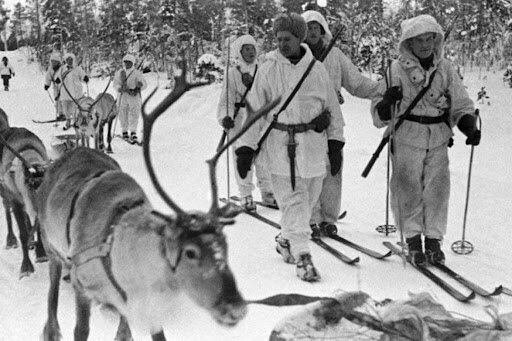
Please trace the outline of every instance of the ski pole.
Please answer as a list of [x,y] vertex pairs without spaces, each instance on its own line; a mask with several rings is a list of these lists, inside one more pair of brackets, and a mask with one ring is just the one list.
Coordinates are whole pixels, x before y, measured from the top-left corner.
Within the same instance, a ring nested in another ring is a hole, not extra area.
[[[463,220],[462,239],[453,243],[451,246],[452,251],[458,254],[462,254],[463,255],[471,253],[474,249],[473,244],[465,239],[465,235],[467,218],[469,199],[472,169],[473,160],[474,152],[474,145],[471,145],[470,157],[469,164],[467,185],[466,192],[466,197],[464,213]],[[478,109],[476,109],[475,113],[478,119],[480,127],[481,132],[481,120]]]

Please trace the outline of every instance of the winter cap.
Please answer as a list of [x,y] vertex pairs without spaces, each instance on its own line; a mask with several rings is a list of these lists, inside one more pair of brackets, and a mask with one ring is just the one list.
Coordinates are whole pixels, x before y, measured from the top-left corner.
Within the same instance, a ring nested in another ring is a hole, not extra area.
[[305,21],[303,17],[296,13],[281,13],[276,16],[274,20],[273,27],[273,31],[274,35],[281,31],[288,31],[300,40],[301,42],[305,40],[307,32],[307,26]]
[[328,26],[328,24],[326,20],[322,14],[320,12],[312,10],[309,10],[302,13],[302,16],[305,20],[306,24],[310,22],[317,22],[323,29],[325,33],[323,35],[329,42],[332,38],[332,34]]
[[62,62],[62,59],[60,53],[56,52],[53,52],[50,56],[50,61],[55,61]]
[[256,49],[256,56],[258,53],[257,44],[255,38],[250,35],[245,35],[238,37],[234,42],[232,46],[234,52],[235,58],[236,58],[240,61],[243,61],[243,58],[241,54],[242,47],[245,45],[253,45]]
[[124,56],[122,60],[123,62],[128,61],[132,63],[133,64],[135,64],[136,60],[135,56],[131,55],[132,54],[128,54]]
[[429,15],[424,14],[405,20],[401,23],[401,36],[399,44],[399,52],[402,54],[407,54],[411,53],[410,47],[407,40],[428,32],[435,33],[434,49],[437,57],[441,57],[444,37],[444,33],[441,26],[437,22],[435,18]]

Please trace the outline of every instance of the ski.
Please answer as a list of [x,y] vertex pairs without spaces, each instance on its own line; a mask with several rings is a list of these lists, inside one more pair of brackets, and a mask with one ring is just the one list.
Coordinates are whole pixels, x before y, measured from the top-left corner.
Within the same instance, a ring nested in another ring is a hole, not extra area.
[[506,287],[503,287],[503,294],[505,294],[511,296],[512,296],[512,290]]
[[432,264],[434,266],[442,271],[460,283],[473,291],[480,296],[487,297],[499,295],[503,292],[503,288],[501,285],[495,288],[493,292],[490,292],[486,290],[457,273],[447,266],[443,264]]
[[59,119],[43,120],[36,120],[32,119],[33,122],[35,123],[42,124],[47,123],[51,123],[62,122],[66,120],[64,119]]
[[[277,205],[273,205],[265,203],[261,201],[252,201],[258,205],[276,210],[278,210],[279,209]],[[240,202],[241,201],[240,197],[236,196],[230,196],[230,199]]]
[[[461,302],[468,302],[476,297],[475,291],[473,291],[467,296],[451,286],[451,285],[441,278],[432,272],[426,267],[422,266],[416,266],[411,263],[408,258],[407,261],[410,265],[443,289],[443,290],[456,299]],[[388,241],[383,242],[383,244],[394,253],[398,255],[402,255],[402,252],[399,248]]]
[[[496,296],[507,292],[504,292],[508,290],[501,285],[495,288],[494,291],[490,292],[486,290],[480,286],[472,282],[458,273],[453,270],[449,267],[444,264],[431,264],[435,267],[442,271],[446,274],[451,277],[458,282],[463,285],[470,289],[480,296],[485,297]],[[396,243],[401,246],[400,242]]]
[[[332,247],[323,241],[319,239],[312,239],[310,240],[331,254],[338,259],[348,264],[352,265],[360,261],[359,257],[351,258]],[[251,216],[275,228],[280,230],[281,226],[277,223],[253,211],[246,211],[240,206],[232,202],[230,203],[237,206],[241,210]],[[219,200],[224,203],[226,203],[229,201],[225,198],[220,198]]]
[[354,249],[367,255],[374,258],[382,260],[392,255],[391,251],[385,254],[380,253],[348,240],[336,234],[330,234],[332,235],[328,235],[328,237]]

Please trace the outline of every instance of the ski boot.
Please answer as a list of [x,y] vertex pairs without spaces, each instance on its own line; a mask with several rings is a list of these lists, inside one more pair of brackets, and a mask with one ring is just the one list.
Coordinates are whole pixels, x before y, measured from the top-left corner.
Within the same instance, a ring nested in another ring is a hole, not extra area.
[[278,208],[278,205],[273,193],[271,192],[261,192],[261,197],[263,205]]
[[279,234],[275,237],[276,245],[276,251],[282,256],[283,260],[285,263],[294,264],[295,260],[290,251],[290,245],[289,240],[283,238],[281,234]]
[[248,195],[241,198],[241,206],[247,211],[256,211],[256,203],[254,203],[252,196],[253,195]]
[[319,224],[319,226],[321,234],[326,236],[335,235],[337,234],[337,228],[335,224],[326,222],[323,222]]
[[311,238],[314,239],[318,239],[320,238],[322,234],[321,233],[320,226],[319,228],[318,224],[310,224],[311,232]]
[[407,247],[408,245],[409,254],[408,256],[412,264],[416,266],[425,266],[426,260],[425,255],[423,252],[423,248],[422,244],[421,235],[417,235],[406,239]]
[[130,138],[128,132],[124,131],[123,130],[122,135],[123,140],[127,141],[128,143],[130,140]]
[[441,249],[441,241],[438,239],[430,238],[426,237],[425,240],[425,252],[426,260],[431,264],[444,264],[445,262],[445,256],[442,250]]
[[310,282],[316,281],[320,279],[320,275],[314,265],[312,261],[310,253],[306,253],[299,255],[299,259],[296,264],[296,273],[299,278],[305,281]]
[[136,144],[138,143],[138,139],[136,134],[135,132],[131,132],[131,135],[129,141],[132,144]]

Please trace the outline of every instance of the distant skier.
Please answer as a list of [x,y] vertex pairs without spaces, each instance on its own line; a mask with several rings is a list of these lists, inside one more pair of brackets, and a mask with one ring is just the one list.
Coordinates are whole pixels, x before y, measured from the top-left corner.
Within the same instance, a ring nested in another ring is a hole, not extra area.
[[[427,261],[433,263],[444,263],[446,257],[440,247],[446,231],[450,185],[448,146],[453,135],[452,128],[456,124],[461,132],[467,136],[466,145],[479,145],[481,133],[477,128],[474,104],[461,82],[460,78],[451,63],[443,57],[444,34],[441,27],[431,15],[420,15],[401,22],[401,36],[398,47],[400,56],[398,60],[393,61],[388,77],[389,85],[383,97],[372,101],[372,112],[375,126],[380,127],[388,125],[388,132],[394,130],[390,128],[404,112],[421,90],[431,82],[431,86],[396,131],[392,141],[392,157],[391,204],[395,219],[405,238],[410,252],[411,261],[417,265],[424,265]],[[425,237],[425,253],[423,250],[422,233]],[[387,85],[382,80],[382,88]]]
[[[135,68],[136,57],[132,55],[128,54],[123,57],[123,68],[117,71],[114,78],[114,87],[119,93],[117,100],[119,107],[119,118],[122,130],[122,135],[123,139],[131,143],[137,143],[138,141],[136,132],[137,132],[138,121],[141,114],[142,99],[141,98],[141,91],[147,87],[147,83],[141,71]],[[129,135],[128,130],[131,134]]]
[[75,102],[76,101],[83,96],[83,89],[82,82],[88,83],[89,78],[81,67],[82,66],[76,64],[76,56],[72,53],[68,53],[64,55],[64,60],[66,64],[63,68],[62,75],[62,82],[63,82],[60,93],[60,97],[62,101],[62,108],[63,112],[66,117],[66,125],[65,129],[68,129],[75,120],[76,112],[77,108]]
[[51,84],[53,88],[53,97],[56,113],[56,119],[64,121],[67,117],[63,114],[62,107],[62,101],[60,97],[60,93],[62,84],[62,59],[60,53],[56,52],[53,52],[50,57],[50,64],[46,73],[44,83],[44,90],[47,92]]
[[[323,62],[333,83],[337,96],[338,94],[340,104],[342,104],[341,89],[343,87],[352,95],[361,98],[371,99],[378,94],[379,87],[379,83],[368,78],[362,75],[357,68],[345,54],[336,47],[333,47]],[[338,232],[335,224],[340,214],[341,207],[342,185],[343,151],[341,148],[340,163],[339,172],[332,174],[329,159],[326,154],[328,172],[323,181],[322,191],[319,199],[313,210],[310,224],[316,236],[320,233],[327,235]],[[332,35],[326,20],[321,13],[313,10],[308,10],[302,14],[308,26],[306,41],[315,58],[319,59],[332,38]],[[332,169],[338,169],[337,166]]]
[[[240,131],[247,116],[245,98],[252,85],[253,79],[258,69],[256,41],[251,35],[243,35],[236,40],[233,44],[233,53],[238,63],[238,65],[229,68],[229,72],[224,78],[224,82],[217,110],[217,118],[222,127],[227,131],[229,136],[232,137]],[[243,180],[237,171],[235,171],[235,178],[238,186],[242,207],[248,211],[252,211],[256,210],[256,205],[251,194],[254,189],[253,178],[253,171],[251,170]],[[262,201],[267,204],[272,205],[277,205],[276,201],[273,194],[270,178],[268,171],[264,165],[258,163],[254,166],[256,175],[258,188],[260,188]],[[236,167],[236,158],[234,155],[233,160]]]
[[[481,104],[483,104],[485,100],[486,99],[490,98],[487,94],[487,90],[486,92],[485,87],[481,87],[480,91],[478,91],[477,96],[477,102]],[[488,103],[489,104],[490,104],[489,100]]]
[[[337,174],[341,165],[341,150],[343,143],[343,122],[337,97],[325,67],[321,62],[314,62],[314,57],[307,45],[302,43],[306,37],[307,25],[302,17],[295,13],[279,13],[273,23],[273,30],[279,48],[268,53],[266,61],[256,75],[248,100],[252,107],[258,108],[281,95],[281,103],[273,110],[253,125],[241,138],[240,146],[236,149],[237,167],[241,177],[245,178],[250,169],[259,142],[261,142],[261,150],[256,161],[266,163],[271,174],[272,187],[282,215],[281,219],[282,233],[276,236],[276,248],[285,262],[296,264],[296,275],[304,281],[315,281],[320,279],[320,275],[313,263],[309,246],[311,231],[309,224],[312,210],[318,200],[327,168],[325,155],[329,154],[332,174]],[[312,68],[286,109],[279,114],[277,121],[264,141],[260,141],[261,135],[266,131],[274,116],[284,103],[312,62]]]
[[4,87],[4,90],[7,91],[9,90],[9,84],[10,78],[15,76],[14,68],[12,66],[9,62],[7,57],[4,56],[0,64],[0,74],[2,78]]

